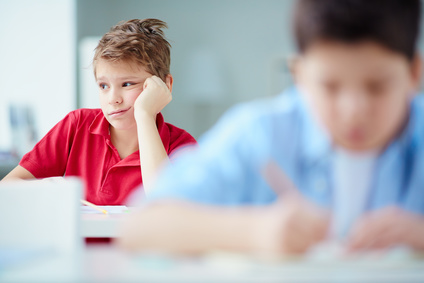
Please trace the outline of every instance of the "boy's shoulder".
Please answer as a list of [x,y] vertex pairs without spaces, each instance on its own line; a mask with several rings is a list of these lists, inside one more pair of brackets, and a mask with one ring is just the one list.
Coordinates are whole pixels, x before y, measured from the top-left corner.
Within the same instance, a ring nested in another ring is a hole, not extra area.
[[263,98],[260,98],[246,102],[239,103],[228,110],[220,119],[218,123],[222,126],[231,128],[234,127],[239,129],[245,127],[251,128],[253,124],[258,124],[258,126],[268,124],[281,123],[285,123],[299,118],[299,114],[302,113],[304,108],[301,96],[296,88],[292,87],[275,96]]
[[169,139],[169,141],[168,142],[172,144],[181,142],[184,143],[197,143],[195,139],[185,130],[170,123],[166,122],[165,121],[163,116],[160,112],[157,116],[156,121],[158,127],[159,133],[162,139]]
[[191,137],[190,133],[183,129],[170,123],[166,122],[165,123],[165,124],[169,131],[171,136],[177,136],[186,135]]
[[407,132],[408,136],[412,136],[415,141],[419,141],[424,144],[424,94],[419,94],[412,100],[409,115],[409,119],[406,134]]
[[264,116],[285,115],[289,115],[299,111],[302,107],[302,101],[301,96],[299,92],[296,87],[291,87],[281,93],[277,95],[265,98],[261,98],[246,102],[241,103],[229,111],[240,114],[239,115],[244,113],[248,116],[254,119]]
[[213,147],[228,146],[238,147],[242,144],[248,147],[254,147],[257,152],[273,148],[274,143],[281,141],[280,147],[291,148],[290,141],[297,139],[300,130],[305,128],[301,125],[308,121],[305,118],[304,103],[302,97],[294,86],[275,96],[262,98],[238,104],[231,108],[221,117],[217,123],[200,138],[199,143]]
[[84,108],[80,109],[77,109],[70,112],[55,126],[65,127],[69,127],[73,128],[78,131],[85,129],[98,128],[104,128],[107,121],[104,117],[101,109],[89,109]]
[[93,109],[85,108],[81,108],[72,111],[68,113],[67,117],[71,118],[71,119],[79,124],[86,122],[89,123],[93,122],[95,118],[101,114],[102,110],[98,108]]
[[421,114],[424,107],[424,93],[419,93],[413,98],[412,103],[413,107],[417,109],[420,109]]

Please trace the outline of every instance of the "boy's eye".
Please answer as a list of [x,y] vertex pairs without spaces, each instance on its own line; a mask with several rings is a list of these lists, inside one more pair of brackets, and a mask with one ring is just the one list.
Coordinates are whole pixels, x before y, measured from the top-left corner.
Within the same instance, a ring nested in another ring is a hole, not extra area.
[[104,90],[108,88],[108,86],[106,84],[102,83],[100,84],[99,85],[100,89],[103,89]]
[[125,83],[124,82],[122,86],[124,87],[127,87],[132,85],[134,84],[130,82],[126,82]]
[[327,94],[332,95],[334,95],[338,93],[339,89],[339,85],[337,83],[331,82],[324,82],[322,85],[323,89],[325,90]]
[[385,90],[385,84],[381,83],[369,83],[367,86],[368,92],[374,95],[383,94]]

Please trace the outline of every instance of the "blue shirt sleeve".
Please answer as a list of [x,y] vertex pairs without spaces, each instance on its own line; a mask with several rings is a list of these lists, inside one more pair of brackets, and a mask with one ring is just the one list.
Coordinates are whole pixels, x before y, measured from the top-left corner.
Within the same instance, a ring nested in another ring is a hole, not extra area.
[[[155,187],[148,196],[149,201],[163,198],[181,199],[210,204],[220,205],[247,204],[265,204],[276,200],[276,195],[261,176],[261,168],[270,157],[274,143],[273,138],[275,134],[274,128],[278,127],[279,131],[289,132],[291,127],[296,126],[287,119],[279,119],[279,121],[288,121],[283,125],[276,125],[271,112],[282,113],[287,116],[292,116],[289,96],[284,96],[261,101],[255,101],[237,106],[225,114],[216,125],[199,140],[199,148],[185,154],[165,169],[159,177]],[[284,144],[279,145],[284,149]]]

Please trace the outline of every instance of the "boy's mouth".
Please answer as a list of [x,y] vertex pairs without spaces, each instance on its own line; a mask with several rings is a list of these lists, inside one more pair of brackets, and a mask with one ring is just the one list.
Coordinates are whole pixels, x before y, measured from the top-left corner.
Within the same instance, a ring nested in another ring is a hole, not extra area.
[[111,117],[117,117],[122,115],[126,113],[131,107],[128,107],[130,108],[116,110],[108,113],[108,116]]
[[356,129],[349,131],[346,136],[347,139],[351,142],[355,143],[359,143],[363,142],[366,138],[366,136],[365,131],[357,129]]

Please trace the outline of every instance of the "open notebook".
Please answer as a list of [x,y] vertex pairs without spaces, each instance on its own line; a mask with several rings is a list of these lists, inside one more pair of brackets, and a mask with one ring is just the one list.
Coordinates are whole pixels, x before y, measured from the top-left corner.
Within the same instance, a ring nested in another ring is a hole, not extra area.
[[[127,206],[98,206],[98,207],[107,211],[109,215],[110,214],[114,214],[129,213],[129,210]],[[101,214],[103,213],[91,207],[82,205],[84,206],[81,206],[81,212],[84,214]]]

